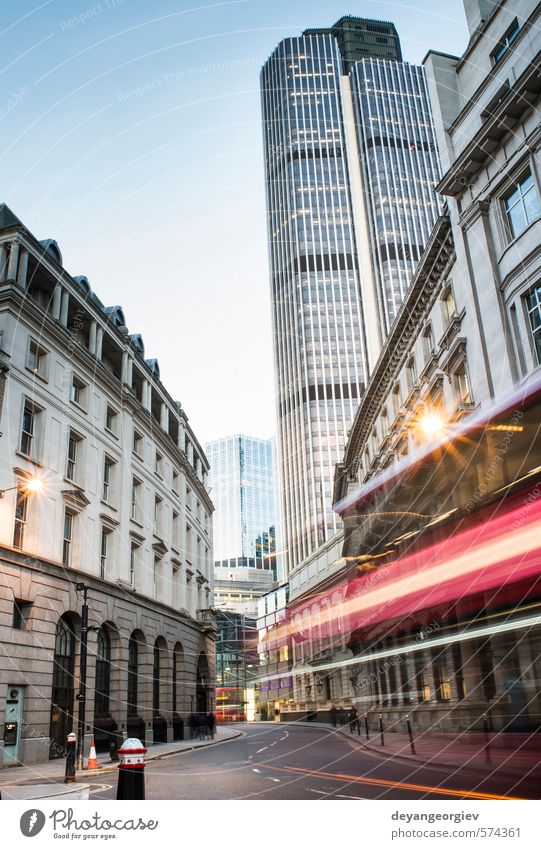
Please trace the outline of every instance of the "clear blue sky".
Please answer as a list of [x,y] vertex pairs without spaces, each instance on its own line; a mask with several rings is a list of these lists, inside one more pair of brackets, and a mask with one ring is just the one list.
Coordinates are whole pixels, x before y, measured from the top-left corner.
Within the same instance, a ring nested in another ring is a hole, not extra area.
[[159,358],[162,380],[173,396],[182,402],[201,441],[240,431],[265,438],[275,432],[274,391],[259,93],[259,68],[281,38],[311,26],[327,26],[346,13],[395,21],[406,60],[419,63],[429,48],[461,54],[468,40],[461,0],[384,3],[366,1],[347,6],[320,0],[238,0],[200,5],[194,0],[21,0],[3,5],[1,28],[0,105],[2,199],[39,238],[54,237],[59,242],[67,269],[74,275],[87,274],[96,293],[106,304],[121,303],[131,332],[143,332],[147,357]]

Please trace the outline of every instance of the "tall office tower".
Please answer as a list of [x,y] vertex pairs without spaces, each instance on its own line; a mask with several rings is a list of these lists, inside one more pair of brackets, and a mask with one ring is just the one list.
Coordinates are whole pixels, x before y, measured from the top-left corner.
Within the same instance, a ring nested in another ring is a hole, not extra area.
[[[265,440],[242,435],[236,435],[213,441],[207,444],[210,467],[209,478],[215,509],[213,520],[215,583],[229,579],[235,582],[249,580],[247,569],[270,572],[265,591],[275,578],[276,558],[277,503],[275,481],[275,449],[273,440]],[[254,573],[254,580],[259,583],[264,579],[259,573]]]
[[332,507],[332,484],[335,463],[341,460],[347,433],[369,372],[377,359],[386,330],[439,210],[432,188],[437,180],[438,166],[423,70],[402,63],[397,31],[391,23],[346,17],[329,29],[311,30],[280,42],[262,69],[261,80],[278,415],[278,440],[286,574],[339,528]]

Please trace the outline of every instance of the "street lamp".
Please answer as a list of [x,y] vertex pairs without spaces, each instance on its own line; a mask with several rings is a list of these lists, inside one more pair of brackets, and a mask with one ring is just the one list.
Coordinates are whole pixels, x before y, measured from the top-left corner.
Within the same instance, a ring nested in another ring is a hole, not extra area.
[[19,483],[13,486],[2,489],[0,489],[0,498],[4,497],[6,492],[21,489],[28,494],[40,492],[44,485],[43,479],[33,476],[26,479],[23,483]]
[[435,410],[426,409],[418,419],[418,426],[426,437],[430,438],[438,435],[445,428],[445,422],[441,415]]
[[323,682],[321,678],[318,678],[316,684],[316,688],[319,695],[321,695],[323,691]]

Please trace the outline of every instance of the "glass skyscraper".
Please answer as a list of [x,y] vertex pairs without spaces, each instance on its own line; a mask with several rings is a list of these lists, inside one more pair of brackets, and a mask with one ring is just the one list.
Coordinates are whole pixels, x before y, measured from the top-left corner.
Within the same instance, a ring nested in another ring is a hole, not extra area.
[[275,481],[275,453],[274,442],[242,435],[235,435],[206,443],[206,454],[210,464],[209,479],[215,511],[213,517],[214,555],[215,567],[235,569],[240,567],[275,570],[277,513]]
[[432,189],[438,178],[437,155],[423,70],[401,62],[400,42],[393,24],[345,16],[329,29],[306,30],[301,37],[287,38],[279,44],[262,69],[261,82],[275,360],[278,397],[278,437],[286,573],[336,531],[338,521],[332,509],[332,484],[335,464],[342,459],[347,433],[370,371],[438,213],[438,203]]

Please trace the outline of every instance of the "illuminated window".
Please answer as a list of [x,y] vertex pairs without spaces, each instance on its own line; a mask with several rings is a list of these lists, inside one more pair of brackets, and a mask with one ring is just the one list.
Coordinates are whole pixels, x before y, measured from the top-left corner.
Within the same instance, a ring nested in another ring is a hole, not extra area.
[[457,404],[462,405],[470,405],[473,401],[473,397],[465,363],[462,363],[458,369],[453,373],[453,382]]
[[71,560],[73,537],[73,514],[67,509],[65,509],[64,518],[63,541],[62,560],[63,566],[70,566]]
[[444,291],[441,299],[444,320],[447,324],[456,316],[456,307],[452,288],[449,284]]

